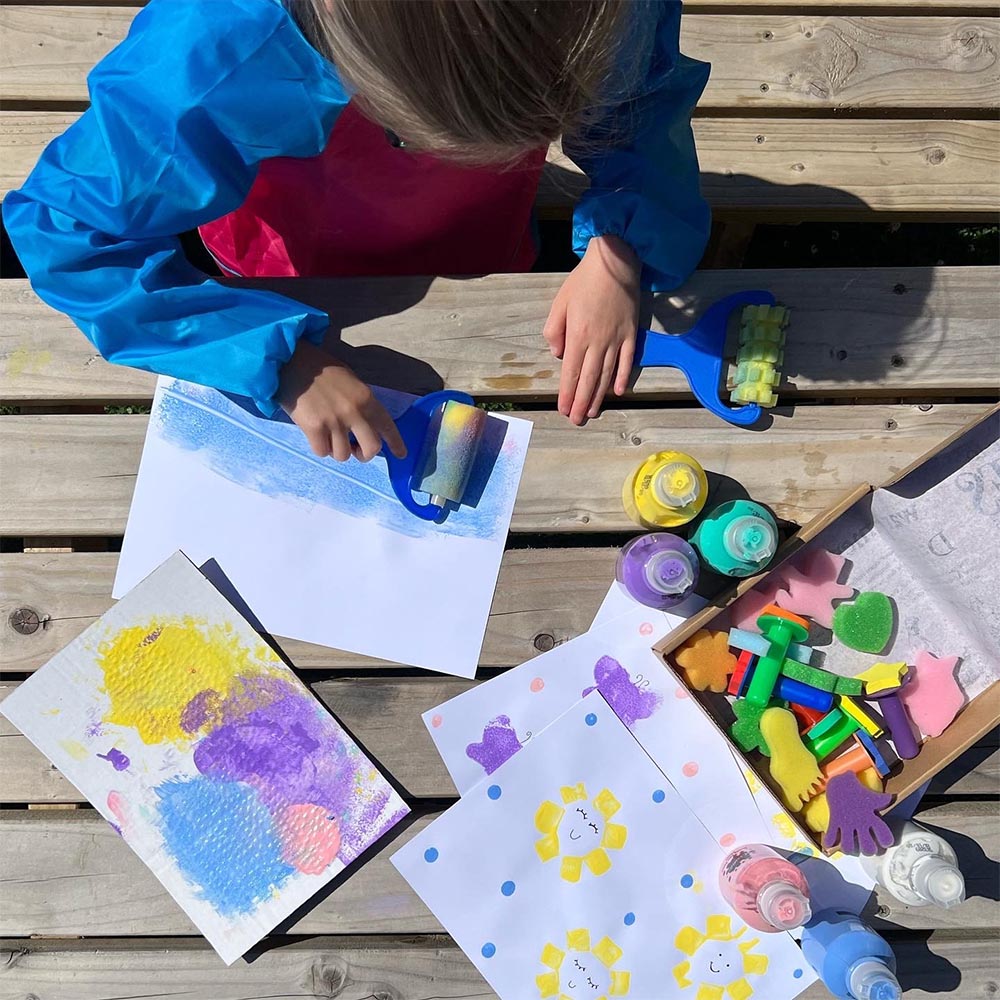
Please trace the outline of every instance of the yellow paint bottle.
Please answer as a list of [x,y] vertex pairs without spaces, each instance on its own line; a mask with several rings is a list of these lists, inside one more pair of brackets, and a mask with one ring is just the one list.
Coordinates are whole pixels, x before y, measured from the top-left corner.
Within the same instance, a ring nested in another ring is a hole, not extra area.
[[707,477],[701,465],[689,455],[676,451],[663,451],[650,456],[627,478],[623,487],[623,503],[625,511],[634,522],[648,529],[675,528],[687,523],[697,516],[704,506],[708,495]]

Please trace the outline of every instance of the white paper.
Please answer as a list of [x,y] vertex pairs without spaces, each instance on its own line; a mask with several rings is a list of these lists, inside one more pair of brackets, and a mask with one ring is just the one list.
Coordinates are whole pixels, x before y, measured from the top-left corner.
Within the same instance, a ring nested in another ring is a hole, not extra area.
[[[475,687],[424,714],[424,721],[460,794],[464,795],[530,743],[577,700],[596,687],[722,848],[744,843],[763,842],[792,853],[819,854],[795,827],[786,810],[733,749],[725,735],[711,723],[683,685],[650,648],[656,639],[646,610],[640,606],[614,620]],[[854,858],[839,854],[835,859],[814,861],[817,885],[822,883],[825,905],[863,905],[874,884]]]
[[782,1000],[796,996],[817,978],[787,934],[766,934],[747,929],[718,893],[718,868],[725,854],[600,696],[596,692],[574,705],[529,745],[400,850],[391,860],[503,1000],[548,997],[601,1000],[619,996],[639,1000],[696,1000],[697,996],[722,996],[722,992],[699,992],[701,987],[736,988],[728,995]]
[[286,666],[182,554],[177,553],[2,702],[0,710],[65,775],[125,839],[229,965],[319,890],[408,813],[407,807],[362,751]]
[[[286,418],[266,419],[218,391],[162,377],[158,384],[113,594],[124,593],[176,549],[183,549],[199,566],[213,561],[268,633],[468,677],[475,674],[531,428],[530,421],[492,415],[467,496],[480,494],[478,502],[450,511],[442,525],[423,521],[406,511],[390,489],[384,460],[340,463],[313,456],[303,434]],[[392,414],[400,414],[412,397],[378,391]]]
[[[707,603],[706,599],[696,594],[692,594],[681,603],[668,611],[659,611],[655,609],[645,609],[658,639],[664,638],[688,618],[705,607]],[[611,586],[592,622],[591,629],[597,628],[644,606],[635,601],[619,583],[615,582]]]

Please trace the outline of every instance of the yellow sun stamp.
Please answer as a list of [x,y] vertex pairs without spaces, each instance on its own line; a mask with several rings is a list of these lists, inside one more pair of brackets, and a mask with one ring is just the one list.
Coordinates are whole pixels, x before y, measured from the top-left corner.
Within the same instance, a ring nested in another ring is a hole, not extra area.
[[590,933],[586,928],[568,931],[564,950],[551,943],[545,944],[540,961],[549,970],[536,976],[536,982],[541,999],[556,998],[560,1000],[606,1000],[610,997],[622,997],[627,995],[630,987],[630,972],[614,969],[623,955],[622,949],[606,936],[592,945]]
[[609,821],[620,810],[620,803],[606,787],[591,800],[582,782],[574,785],[564,786],[560,789],[561,805],[549,800],[542,803],[535,814],[535,827],[542,835],[535,843],[536,850],[543,863],[561,856],[560,875],[567,882],[579,882],[584,866],[596,877],[606,873],[612,866],[608,850],[620,850],[626,844],[627,830],[624,825]]

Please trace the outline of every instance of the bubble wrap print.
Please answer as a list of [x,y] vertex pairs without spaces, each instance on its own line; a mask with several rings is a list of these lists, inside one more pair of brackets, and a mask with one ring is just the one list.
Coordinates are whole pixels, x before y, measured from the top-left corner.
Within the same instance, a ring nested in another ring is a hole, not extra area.
[[95,806],[152,871],[228,965],[232,963],[404,817],[409,810],[378,770],[312,694],[181,553],[175,554],[4,701],[0,709]]

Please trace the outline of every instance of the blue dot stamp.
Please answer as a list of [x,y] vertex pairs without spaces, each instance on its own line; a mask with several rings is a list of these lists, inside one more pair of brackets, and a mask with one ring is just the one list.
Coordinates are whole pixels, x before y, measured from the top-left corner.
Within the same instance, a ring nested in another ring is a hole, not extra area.
[[658,804],[663,802],[665,799],[665,792],[661,789],[656,789],[652,794],[652,798],[653,802]]
[[585,716],[585,721],[588,726],[595,726],[598,720],[596,714],[590,713]]
[[502,792],[500,785],[493,784],[487,789],[487,794],[490,799],[495,801],[501,798]]
[[509,897],[513,895],[516,889],[516,885],[514,881],[508,880],[501,885],[501,892],[504,896]]
[[491,942],[486,942],[481,949],[481,953],[484,958],[492,958],[496,953],[496,946]]
[[634,912],[627,912],[624,917],[624,924],[627,926],[632,926],[635,922],[636,918]]
[[433,847],[428,847],[424,853],[424,860],[428,863],[434,863],[439,857],[439,853],[437,849]]

